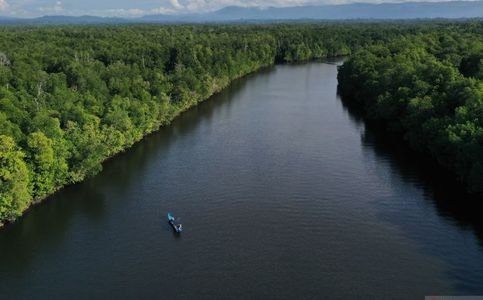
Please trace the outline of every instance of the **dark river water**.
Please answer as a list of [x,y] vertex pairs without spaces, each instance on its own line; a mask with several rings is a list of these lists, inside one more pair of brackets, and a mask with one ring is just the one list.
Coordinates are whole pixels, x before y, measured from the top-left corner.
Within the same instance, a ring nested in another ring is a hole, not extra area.
[[[80,184],[69,187],[29,211],[23,219],[0,230],[0,298],[5,299],[422,299],[426,295],[483,295],[483,236],[481,212],[452,178],[423,157],[419,157],[388,135],[367,127],[356,113],[345,107],[337,95],[337,63],[314,62],[300,65],[281,65],[263,70],[240,80],[208,101],[185,113],[172,124],[105,164],[103,173]],[[185,231],[179,236],[174,235],[166,220],[168,210],[181,217]]]

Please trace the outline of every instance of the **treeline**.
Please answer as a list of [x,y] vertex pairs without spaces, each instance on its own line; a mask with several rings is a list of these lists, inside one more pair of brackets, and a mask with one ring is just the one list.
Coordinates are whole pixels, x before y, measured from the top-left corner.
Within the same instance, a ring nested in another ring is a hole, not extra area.
[[15,219],[32,203],[41,199],[67,184],[78,182],[100,171],[102,162],[107,158],[127,148],[161,126],[170,122],[176,115],[225,87],[234,79],[278,61],[290,61],[350,54],[350,49],[368,42],[371,38],[363,29],[324,25],[212,26],[139,26],[36,27],[0,28],[0,224]]
[[339,89],[345,100],[361,106],[367,118],[386,126],[392,131],[401,133],[414,149],[428,153],[444,166],[456,173],[460,180],[466,183],[470,191],[479,193],[483,192],[483,22],[467,24],[467,30],[455,31],[450,27],[446,29],[400,37],[388,43],[378,43],[357,51],[351,57],[339,70]]

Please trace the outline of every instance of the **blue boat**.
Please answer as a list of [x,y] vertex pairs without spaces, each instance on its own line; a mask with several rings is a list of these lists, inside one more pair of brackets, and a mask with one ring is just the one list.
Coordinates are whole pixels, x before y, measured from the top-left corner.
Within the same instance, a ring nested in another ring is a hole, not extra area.
[[177,222],[171,213],[168,213],[168,222],[172,227],[175,231],[177,233],[181,233],[182,231],[182,224]]

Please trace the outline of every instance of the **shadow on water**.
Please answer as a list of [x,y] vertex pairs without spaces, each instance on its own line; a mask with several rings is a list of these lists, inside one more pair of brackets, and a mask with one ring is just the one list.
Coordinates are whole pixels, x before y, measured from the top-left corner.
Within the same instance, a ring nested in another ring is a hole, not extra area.
[[[481,217],[482,205],[481,195],[473,195],[467,193],[463,184],[457,181],[455,175],[440,166],[429,156],[412,150],[402,139],[399,135],[390,133],[379,125],[368,122],[364,119],[361,108],[353,105],[346,100],[341,100],[344,108],[347,112],[352,122],[364,128],[361,134],[361,141],[365,151],[375,154],[379,160],[387,162],[391,170],[395,172],[393,176],[422,193],[422,197],[415,194],[416,199],[402,199],[396,211],[380,213],[381,218],[403,230],[411,239],[418,241],[425,251],[442,258],[448,265],[447,276],[455,280],[454,286],[457,291],[462,291],[466,293],[481,294],[482,271],[483,265],[481,258],[483,254],[483,221]],[[457,228],[457,232],[441,228],[437,230],[431,224],[442,222],[449,228]],[[414,206],[419,206],[430,206],[429,212],[421,214],[421,209],[414,210]],[[474,246],[470,241],[474,233],[475,240]],[[465,251],[461,252],[460,245],[465,245]],[[432,212],[436,213],[437,219],[431,217]],[[433,218],[426,221],[426,217]]]
[[[124,152],[105,162],[101,173],[78,184],[66,187],[48,198],[40,204],[34,206],[19,220],[0,229],[0,278],[4,276],[20,275],[29,271],[32,263],[40,252],[48,253],[60,245],[69,235],[69,231],[78,218],[83,218],[92,223],[103,222],[108,214],[109,204],[128,199],[128,197],[120,197],[112,200],[112,190],[119,194],[123,194],[135,182],[135,178],[141,176],[153,158],[166,153],[177,138],[189,134],[203,121],[210,120],[221,106],[229,106],[232,99],[235,99],[234,95],[244,88],[248,79],[257,74],[250,74],[233,82],[229,87],[202,103],[183,113],[168,126],[162,128]],[[264,68],[258,74],[271,72],[273,68]],[[179,238],[180,234],[173,233],[175,237]],[[166,229],[171,230],[167,222]]]
[[365,121],[360,108],[352,105],[346,100],[342,100],[344,108],[349,114],[352,121],[358,124],[364,124],[364,130],[361,136],[362,142],[365,148],[370,149],[379,157],[388,160],[392,169],[396,171],[405,182],[414,185],[422,189],[425,198],[435,208],[438,215],[465,230],[472,229],[478,238],[481,246],[483,246],[483,219],[481,219],[481,196],[470,194],[466,192],[464,185],[457,181],[454,175],[440,166],[429,156],[412,150],[402,139],[399,135],[390,133],[380,126]]
[[371,128],[366,130],[362,137],[363,142],[366,147],[372,148],[377,156],[386,158],[390,155],[390,164],[392,168],[398,171],[403,179],[412,178],[404,181],[411,183],[417,182],[417,186],[423,189],[424,199],[431,202],[430,204],[436,208],[436,212],[445,220],[457,225],[462,229],[473,229],[480,242],[483,240],[483,224],[480,213],[481,203],[477,196],[468,194],[462,184],[456,181],[455,176],[435,163],[431,158],[415,152],[410,149],[399,140],[393,136],[388,137],[387,134],[376,128]]
[[66,236],[70,220],[76,215],[85,215],[95,222],[105,214],[104,199],[102,194],[96,191],[92,180],[88,180],[87,182],[69,187],[49,198],[47,203],[35,206],[29,211],[27,215],[16,222],[5,227],[0,233],[0,271],[9,273],[7,275],[28,271],[31,262],[38,251],[40,247],[52,248],[63,241]]

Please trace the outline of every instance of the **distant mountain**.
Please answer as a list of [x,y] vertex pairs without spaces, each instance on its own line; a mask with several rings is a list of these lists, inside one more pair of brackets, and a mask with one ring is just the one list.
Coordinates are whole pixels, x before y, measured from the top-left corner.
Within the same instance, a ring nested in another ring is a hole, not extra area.
[[110,24],[135,23],[216,22],[298,20],[343,20],[366,19],[417,19],[440,18],[483,18],[483,0],[476,1],[419,2],[391,3],[372,4],[366,3],[359,3],[334,5],[279,7],[245,7],[229,6],[214,12],[199,14],[155,15],[150,15],[137,18],[112,18],[89,16],[46,16],[38,18],[28,19],[0,17],[0,24],[25,24],[29,25],[44,24]]
[[417,2],[395,3],[386,3],[376,4],[360,3],[337,5],[332,5],[312,6],[255,8],[227,7],[213,13],[209,14],[210,19],[217,20],[238,20],[242,19],[255,20],[283,20],[306,19],[323,19],[327,20],[348,19],[404,19],[427,18],[476,18],[483,17],[483,1],[450,1],[446,2]]

